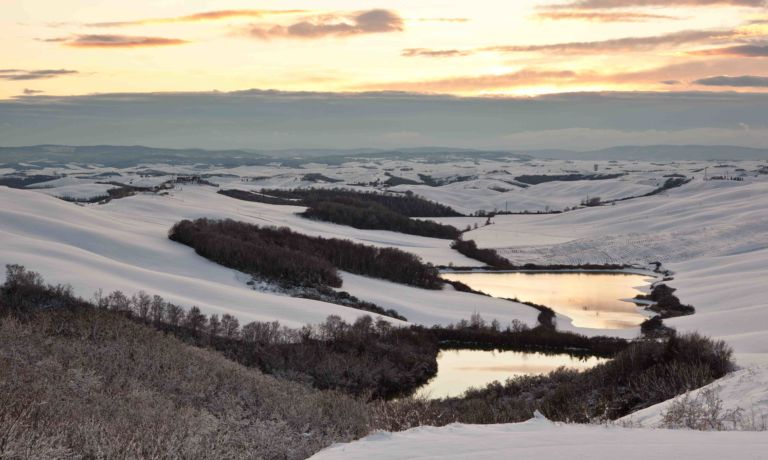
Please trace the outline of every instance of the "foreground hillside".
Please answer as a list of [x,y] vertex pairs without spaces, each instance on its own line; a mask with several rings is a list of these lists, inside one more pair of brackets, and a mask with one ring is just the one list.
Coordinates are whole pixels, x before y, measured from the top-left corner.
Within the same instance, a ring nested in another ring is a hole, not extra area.
[[66,309],[42,313],[29,320],[0,315],[0,458],[303,458],[334,442],[353,439],[367,433],[367,416],[364,403],[334,392],[318,391],[303,385],[274,378],[224,359],[217,353],[195,348],[110,311]]

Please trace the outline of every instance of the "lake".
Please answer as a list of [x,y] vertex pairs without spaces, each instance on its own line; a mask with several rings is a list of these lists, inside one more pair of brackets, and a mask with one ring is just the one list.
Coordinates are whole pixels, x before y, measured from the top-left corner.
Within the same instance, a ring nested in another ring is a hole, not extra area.
[[570,368],[582,370],[590,368],[606,359],[591,357],[576,357],[566,354],[546,354],[530,352],[469,350],[442,350],[438,356],[438,372],[435,377],[417,391],[417,395],[423,395],[431,399],[453,396],[461,396],[466,389],[473,387],[481,388],[494,381],[502,382],[511,377],[526,375],[545,374],[564,366]]
[[638,288],[648,286],[654,279],[644,275],[615,272],[451,272],[442,274],[443,278],[464,283],[474,289],[499,298],[514,298],[550,307],[556,312],[572,319],[574,326],[586,328],[609,329],[619,329],[636,327],[649,317],[645,312],[630,300],[638,294],[645,293]]

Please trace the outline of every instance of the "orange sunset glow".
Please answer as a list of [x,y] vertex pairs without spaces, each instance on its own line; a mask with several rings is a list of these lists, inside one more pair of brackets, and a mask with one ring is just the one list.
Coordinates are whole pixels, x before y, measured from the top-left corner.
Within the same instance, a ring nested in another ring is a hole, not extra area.
[[0,97],[6,99],[24,95],[74,95],[114,92],[231,91],[253,88],[304,91],[356,92],[365,91],[401,91],[463,95],[530,95],[582,91],[765,91],[768,86],[768,10],[763,0],[542,0],[455,2],[441,0],[366,2],[344,0],[314,1],[218,1],[140,0],[130,2],[83,0],[66,1],[32,0],[1,4]]

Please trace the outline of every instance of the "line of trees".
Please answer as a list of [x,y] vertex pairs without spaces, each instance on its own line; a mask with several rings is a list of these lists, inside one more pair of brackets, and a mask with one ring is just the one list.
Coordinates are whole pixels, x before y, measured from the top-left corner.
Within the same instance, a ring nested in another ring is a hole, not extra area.
[[421,197],[411,192],[406,192],[402,194],[388,193],[380,193],[372,191],[362,191],[340,188],[327,189],[323,188],[305,188],[303,189],[262,189],[260,193],[269,196],[292,200],[300,200],[307,206],[311,207],[314,203],[323,202],[351,203],[360,202],[377,203],[394,212],[410,217],[458,217],[463,216],[450,207]]
[[426,220],[417,220],[391,210],[381,204],[355,200],[345,200],[345,203],[325,201],[315,203],[300,215],[307,218],[340,224],[362,229],[385,230],[420,236],[445,239],[454,239],[460,235],[460,231],[454,227]]
[[469,319],[445,326],[432,326],[428,331],[434,336],[443,348],[530,351],[560,353],[567,353],[582,356],[596,356],[609,358],[626,349],[629,343],[626,339],[602,336],[590,337],[575,333],[556,330],[545,323],[532,328],[516,319],[504,328],[497,320],[486,321],[476,312]]
[[510,263],[507,259],[501,256],[494,249],[483,249],[479,248],[474,240],[465,240],[457,239],[451,243],[451,248],[468,257],[482,262],[491,267],[501,269],[515,269],[514,265]]
[[449,239],[457,238],[460,233],[455,227],[430,221],[411,219],[415,217],[453,217],[461,215],[450,207],[425,199],[410,192],[402,194],[366,192],[338,188],[330,189],[321,189],[310,188],[289,190],[281,189],[265,189],[258,193],[236,190],[223,190],[218,193],[242,200],[283,205],[302,205],[309,208],[301,215],[305,217],[363,229],[371,229],[386,230],[422,236]]
[[467,240],[459,239],[452,242],[451,248],[470,258],[480,261],[492,268],[502,270],[562,270],[569,269],[592,270],[617,270],[628,267],[620,264],[581,264],[575,265],[557,264],[541,265],[529,263],[521,265],[515,265],[492,249],[483,248],[479,248],[474,240]]
[[184,220],[174,224],[169,233],[170,239],[194,248],[198,254],[222,265],[277,282],[284,286],[325,286],[340,287],[342,283],[336,269],[428,289],[441,289],[443,284],[436,268],[429,264],[425,264],[415,255],[393,248],[378,248],[335,238],[313,237],[294,232],[287,228],[266,227],[230,220],[202,219]]

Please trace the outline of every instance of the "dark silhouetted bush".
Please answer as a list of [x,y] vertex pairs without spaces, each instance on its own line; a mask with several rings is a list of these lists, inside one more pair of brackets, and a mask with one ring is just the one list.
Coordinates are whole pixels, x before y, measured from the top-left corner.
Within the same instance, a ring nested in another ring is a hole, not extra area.
[[199,219],[194,221],[184,220],[174,225],[169,233],[169,238],[192,247],[201,255],[222,265],[275,281],[285,286],[341,286],[341,279],[336,272],[336,268],[358,274],[429,289],[441,289],[443,284],[436,269],[430,265],[422,263],[418,256],[393,248],[378,248],[335,238],[312,237],[294,232],[287,228],[264,227],[230,220]]

